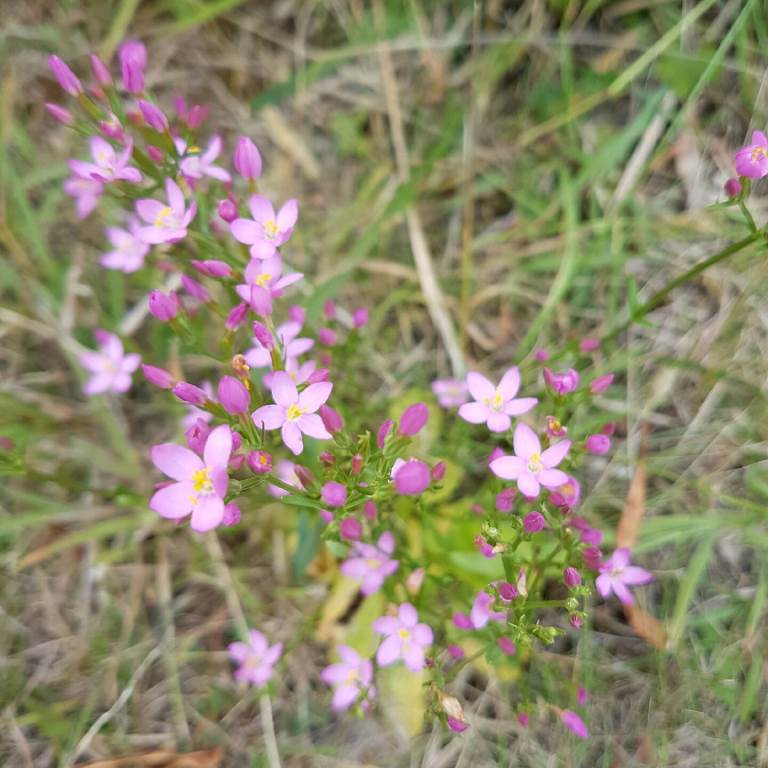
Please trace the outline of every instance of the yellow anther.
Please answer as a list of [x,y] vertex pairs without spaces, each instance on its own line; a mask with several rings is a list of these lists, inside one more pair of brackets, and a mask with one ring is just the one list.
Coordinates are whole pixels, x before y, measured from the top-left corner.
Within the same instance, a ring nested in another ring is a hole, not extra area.
[[167,220],[172,214],[172,209],[168,206],[166,206],[161,209],[156,218],[154,224],[155,227],[162,227],[166,226]]
[[302,415],[302,411],[296,404],[292,404],[287,410],[286,416],[288,420],[292,421],[298,419]]
[[268,220],[263,226],[265,236],[270,239],[274,239],[279,232],[279,228],[275,220]]
[[193,488],[196,493],[207,493],[211,491],[213,487],[208,468],[202,468],[204,469],[196,470],[193,474]]

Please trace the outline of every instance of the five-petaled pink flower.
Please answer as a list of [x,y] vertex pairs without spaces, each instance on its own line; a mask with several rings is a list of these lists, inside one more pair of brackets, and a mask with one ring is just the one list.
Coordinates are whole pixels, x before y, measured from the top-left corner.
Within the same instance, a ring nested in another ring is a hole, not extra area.
[[481,629],[487,625],[489,621],[503,622],[506,621],[507,616],[505,611],[496,611],[492,610],[493,598],[486,591],[482,591],[477,594],[470,613],[470,619],[475,629]]
[[100,182],[93,179],[85,178],[74,175],[66,180],[63,185],[64,191],[75,200],[76,213],[79,219],[84,219],[90,215],[97,205],[104,191],[104,185]]
[[258,315],[267,316],[272,313],[272,299],[282,297],[283,289],[296,282],[304,276],[300,273],[292,273],[282,276],[283,266],[282,260],[278,254],[262,260],[252,259],[246,268],[244,274],[246,283],[238,285],[235,289],[242,300],[249,303],[253,311]]
[[283,371],[275,373],[271,380],[271,392],[275,404],[260,407],[251,415],[256,427],[271,430],[280,428],[283,442],[296,456],[303,451],[303,434],[319,439],[330,439],[331,435],[326,429],[321,418],[316,412],[327,400],[331,393],[334,384],[327,382],[312,383],[300,393],[291,377]]
[[367,596],[375,593],[381,588],[386,578],[397,570],[400,561],[391,558],[394,551],[395,545],[392,533],[385,531],[379,538],[376,545],[354,542],[352,550],[352,554],[341,566],[341,572],[349,578],[362,580],[361,591],[363,595]]
[[[293,321],[289,321],[275,328],[275,338],[279,341],[286,365],[286,371],[288,367],[288,361],[294,361],[299,356],[310,350],[314,345],[314,340],[308,337],[300,337],[301,324]],[[262,344],[259,338],[254,335],[254,346],[245,353],[246,361],[251,368],[271,367],[272,363],[271,350]],[[303,382],[294,377],[298,384]],[[298,371],[294,365],[293,372]]]
[[143,266],[145,257],[151,247],[137,236],[140,225],[133,217],[129,222],[128,229],[116,227],[107,227],[106,234],[114,249],[101,255],[100,262],[104,267],[130,273],[138,270]]
[[596,588],[602,597],[607,597],[613,592],[624,605],[632,605],[634,601],[628,586],[647,584],[655,578],[651,573],[640,567],[630,565],[631,552],[626,548],[618,548],[605,562],[600,565],[600,574],[596,580]]
[[120,339],[115,335],[99,329],[94,335],[100,346],[99,351],[85,351],[80,354],[79,359],[81,364],[91,375],[90,379],[85,383],[83,390],[85,394],[90,396],[108,392],[122,393],[127,391],[131,385],[132,374],[138,367],[140,363],[140,355],[133,353],[125,354],[123,345]]
[[136,183],[141,181],[142,177],[138,169],[127,165],[132,152],[132,144],[130,140],[119,155],[108,141],[99,136],[93,136],[89,142],[93,163],[74,159],[69,161],[69,165],[74,174],[80,178],[93,180],[103,183],[121,180]]
[[515,456],[503,456],[490,462],[490,470],[499,477],[509,480],[515,480],[521,493],[530,498],[538,497],[540,485],[553,490],[568,482],[568,475],[555,468],[563,459],[569,450],[571,442],[567,440],[560,441],[543,451],[538,436],[527,424],[519,423],[516,428],[513,439]]
[[206,440],[202,459],[190,449],[171,443],[156,445],[151,450],[152,461],[158,469],[175,481],[157,490],[150,501],[150,508],[165,518],[179,519],[191,514],[191,529],[202,532],[212,530],[221,523],[224,515],[224,500],[228,485],[228,464],[233,446],[231,429],[224,423],[212,430]]
[[755,131],[752,135],[752,143],[739,151],[735,156],[735,164],[736,170],[739,175],[753,179],[760,179],[768,175],[768,138],[762,131]]
[[468,390],[466,381],[459,379],[437,379],[432,382],[432,390],[436,397],[440,406],[447,409],[460,406],[466,403]]
[[283,644],[279,642],[270,646],[265,636],[257,630],[249,630],[247,642],[233,642],[228,647],[228,652],[231,659],[236,663],[240,665],[234,675],[237,680],[250,683],[259,688],[264,686],[271,678],[273,674],[273,668],[282,654]]
[[373,677],[373,666],[371,661],[363,658],[351,647],[344,645],[339,645],[338,651],[341,661],[324,668],[320,673],[321,681],[335,688],[331,707],[336,711],[346,710],[364,695],[364,699],[360,702],[363,709],[367,709],[375,695],[376,691],[372,685]]
[[146,243],[155,244],[181,241],[186,235],[188,226],[196,214],[197,206],[193,201],[187,209],[182,191],[173,179],[167,177],[165,185],[168,200],[167,204],[157,200],[145,198],[136,201],[136,210],[141,219],[148,224],[138,230],[137,235]]
[[485,422],[491,432],[503,432],[511,428],[511,416],[518,416],[525,413],[534,407],[538,401],[537,398],[516,398],[520,385],[520,375],[517,367],[511,367],[503,376],[498,386],[494,386],[490,380],[476,372],[467,373],[467,386],[470,394],[476,401],[463,404],[459,409],[459,416],[470,423],[479,424]]
[[211,138],[207,149],[203,152],[196,146],[189,147],[183,139],[177,138],[174,142],[177,150],[183,158],[179,165],[182,174],[189,179],[201,179],[204,175],[225,182],[231,181],[231,175],[222,167],[214,164],[215,159],[221,154],[222,144],[220,136],[216,135]]
[[372,623],[374,631],[385,636],[377,652],[376,658],[378,665],[382,667],[391,665],[401,658],[411,671],[418,672],[424,667],[425,659],[425,650],[433,643],[433,634],[431,628],[427,625],[418,621],[418,615],[414,606],[409,603],[404,603],[399,606],[398,616],[381,616]]
[[266,198],[260,195],[254,195],[250,198],[249,206],[253,219],[236,219],[231,223],[230,228],[233,236],[240,242],[251,246],[250,252],[252,257],[256,259],[267,259],[275,255],[277,249],[290,238],[298,217],[298,202],[294,199],[288,200],[276,215],[272,205]]

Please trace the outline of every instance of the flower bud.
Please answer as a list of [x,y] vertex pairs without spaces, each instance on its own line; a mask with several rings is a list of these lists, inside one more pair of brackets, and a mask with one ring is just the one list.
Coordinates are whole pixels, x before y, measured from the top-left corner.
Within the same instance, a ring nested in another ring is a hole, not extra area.
[[495,460],[505,455],[504,451],[500,446],[494,447],[485,462],[489,465]]
[[198,418],[185,432],[187,443],[190,449],[199,454],[202,454],[207,440],[211,430],[209,423],[202,418]]
[[108,86],[112,84],[112,77],[109,70],[101,59],[95,54],[90,54],[91,67],[95,78],[100,85],[104,86]]
[[179,399],[189,404],[200,407],[204,406],[208,400],[206,393],[198,387],[187,382],[182,381],[176,384],[172,389],[173,394]]
[[288,311],[290,320],[296,323],[302,327],[306,319],[306,310],[302,307],[298,305],[291,305]]
[[447,650],[449,654],[452,658],[457,660],[463,658],[465,654],[463,650],[459,645],[455,644],[451,644],[447,646]]
[[397,492],[402,495],[419,495],[429,486],[431,481],[430,470],[427,464],[417,459],[412,459],[403,463],[397,470],[394,475],[394,481]]
[[170,389],[174,386],[175,380],[172,374],[164,369],[146,364],[142,364],[141,367],[146,380],[153,385],[161,389]]
[[579,715],[569,710],[563,710],[560,714],[561,720],[566,727],[579,738],[586,739],[589,737],[589,731]]
[[535,351],[534,355],[534,359],[540,362],[545,362],[550,359],[550,355],[549,351],[543,348],[540,348]]
[[226,198],[219,201],[217,208],[217,212],[221,219],[228,223],[230,223],[238,217],[238,211],[236,203],[230,199]]
[[242,516],[241,511],[236,503],[229,503],[224,508],[224,515],[222,519],[222,525],[229,527],[233,526],[239,523]]
[[154,290],[150,293],[149,300],[149,311],[154,317],[162,322],[167,322],[175,318],[178,314],[180,310],[180,302],[177,295],[172,292],[166,294],[158,290]]
[[146,150],[149,158],[157,165],[163,164],[164,159],[164,155],[163,151],[159,148],[153,145],[148,145]]
[[272,456],[267,452],[262,450],[250,451],[246,458],[246,462],[251,471],[257,474],[262,474],[270,472],[272,469]]
[[540,531],[545,527],[546,523],[545,519],[541,513],[537,511],[533,511],[524,517],[523,522],[523,528],[528,533],[535,533]]
[[126,41],[118,48],[118,56],[121,68],[121,75],[124,88],[131,94],[140,94],[144,89],[144,69],[146,65],[147,55],[145,46],[140,41]]
[[388,435],[391,430],[394,423],[392,419],[387,419],[382,423],[377,432],[377,445],[379,449],[383,449],[386,439]]
[[406,580],[406,588],[410,595],[414,595],[418,594],[425,578],[426,573],[425,569],[422,567],[416,569],[410,573]]
[[359,475],[361,472],[364,464],[364,460],[362,455],[358,453],[352,456],[350,462],[351,468],[351,472],[355,475]]
[[233,332],[241,326],[247,316],[249,308],[248,304],[244,303],[240,303],[233,308],[229,313],[225,321],[225,326],[227,330]]
[[343,484],[333,481],[329,481],[322,486],[321,493],[321,497],[324,503],[331,507],[343,507],[347,499],[347,489]]
[[262,172],[262,159],[258,149],[251,139],[245,136],[240,136],[237,142],[233,158],[233,162],[235,169],[243,178],[254,180],[259,178]]
[[320,416],[327,431],[332,434],[336,434],[344,429],[344,421],[342,416],[333,408],[323,403],[318,410]]
[[295,465],[294,471],[299,481],[305,489],[310,489],[313,485],[315,481],[314,474],[306,467],[302,465]]
[[329,467],[335,465],[336,461],[336,457],[328,451],[324,451],[319,455],[319,459],[324,465]]
[[439,482],[444,479],[446,472],[446,463],[443,461],[439,461],[432,467],[431,472],[431,478],[433,482]]
[[579,347],[581,352],[586,353],[594,351],[600,347],[600,343],[599,339],[595,338],[588,337],[581,341]]
[[593,394],[601,394],[611,385],[615,377],[615,374],[606,374],[593,380],[590,385],[590,392]]
[[516,646],[514,642],[507,637],[503,636],[498,638],[497,643],[502,652],[509,656],[514,656],[516,653]]
[[210,259],[212,260],[192,260],[190,263],[197,271],[206,276],[214,278],[226,278],[231,276],[232,272],[232,268],[224,261]]
[[340,523],[339,529],[341,537],[346,540],[355,541],[359,539],[362,533],[362,525],[359,520],[353,517],[345,517]]
[[530,721],[530,717],[528,713],[524,712],[517,713],[517,720],[519,724],[523,727],[527,727]]
[[584,706],[588,701],[588,692],[585,688],[580,686],[577,690],[577,702],[580,706]]
[[607,435],[601,434],[589,435],[585,442],[585,447],[588,452],[597,455],[602,455],[608,452],[611,447],[611,440]]
[[731,198],[736,198],[741,195],[742,191],[742,185],[738,178],[732,177],[727,180],[724,187],[727,195]]
[[569,617],[569,622],[574,628],[579,629],[583,626],[583,621],[581,617],[577,614],[571,614]]
[[563,437],[567,435],[568,431],[567,429],[559,420],[552,416],[546,416],[546,432],[551,437]]
[[563,574],[563,579],[566,586],[573,588],[579,586],[582,582],[581,576],[577,569],[570,567],[565,567]]
[[578,386],[580,378],[578,372],[572,368],[565,372],[559,373],[555,373],[548,368],[544,368],[543,374],[546,385],[554,392],[559,395],[565,395],[574,391]]
[[250,405],[250,393],[243,383],[239,380],[231,376],[225,376],[221,378],[218,387],[218,398],[219,402],[226,412],[232,415],[244,414],[248,412]]
[[193,105],[190,110],[186,120],[188,127],[192,130],[196,130],[204,121],[208,117],[210,110],[208,106],[202,105]]
[[587,568],[593,571],[598,571],[600,568],[602,557],[602,552],[597,546],[584,548],[583,555],[584,561]]
[[326,524],[330,524],[334,519],[333,513],[328,510],[321,509],[319,512],[321,518]]
[[307,380],[307,383],[310,384],[328,381],[329,379],[329,373],[327,369],[323,368],[318,368],[312,372]]
[[137,101],[139,109],[145,121],[151,128],[160,133],[164,133],[168,130],[169,126],[168,120],[164,113],[155,105],[145,100],[141,99]]
[[398,435],[411,437],[416,435],[423,428],[427,421],[429,416],[429,412],[425,403],[416,403],[407,407],[400,418],[398,430]]
[[353,324],[355,328],[362,328],[368,324],[369,318],[369,312],[367,308],[361,308],[354,309],[352,316]]
[[206,288],[198,281],[186,275],[181,275],[181,281],[184,288],[192,297],[203,303],[210,301],[210,296]]
[[366,518],[370,521],[375,521],[378,512],[376,503],[372,499],[365,502],[363,509],[363,513]]
[[83,92],[83,88],[81,82],[65,62],[57,56],[51,55],[48,59],[49,66],[54,76],[63,90],[70,95],[77,96]]
[[74,125],[74,118],[71,112],[65,108],[53,103],[46,103],[45,107],[51,116],[59,122],[65,125]]
[[513,600],[519,595],[517,587],[509,582],[504,582],[498,583],[497,590],[500,598],[508,603]]
[[318,334],[318,339],[320,343],[326,346],[335,346],[337,339],[337,335],[336,331],[330,328],[324,327],[319,329]]
[[470,630],[474,629],[474,625],[472,621],[468,615],[462,612],[458,612],[453,615],[452,619],[454,626],[459,629]]
[[323,309],[323,315],[327,320],[331,320],[335,319],[336,315],[336,305],[332,299],[329,299],[324,302]]

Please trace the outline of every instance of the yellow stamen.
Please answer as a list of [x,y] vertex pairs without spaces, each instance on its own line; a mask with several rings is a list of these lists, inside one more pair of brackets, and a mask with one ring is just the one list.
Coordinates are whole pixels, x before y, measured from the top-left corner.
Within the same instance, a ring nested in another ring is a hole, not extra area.
[[754,162],[764,158],[768,157],[768,150],[761,146],[756,146],[752,148],[751,158]]
[[296,404],[292,404],[288,409],[286,414],[286,418],[290,421],[296,420],[302,415],[302,411]]
[[269,239],[274,239],[277,235],[279,231],[278,225],[275,220],[268,220],[263,226],[265,236]]
[[535,453],[530,456],[528,463],[528,467],[529,471],[535,473],[540,472],[543,468],[541,461],[541,456],[539,453]]
[[398,634],[401,638],[403,640],[407,640],[410,638],[410,634],[409,630],[403,628],[403,629],[398,630]]
[[203,468],[194,472],[192,482],[194,491],[197,493],[209,493],[213,488],[213,486],[208,468]]
[[172,209],[168,206],[166,206],[161,209],[156,218],[154,224],[155,227],[162,227],[166,226],[167,220],[172,214]]
[[272,278],[271,274],[263,273],[258,276],[255,283],[261,287],[265,287],[269,282]]

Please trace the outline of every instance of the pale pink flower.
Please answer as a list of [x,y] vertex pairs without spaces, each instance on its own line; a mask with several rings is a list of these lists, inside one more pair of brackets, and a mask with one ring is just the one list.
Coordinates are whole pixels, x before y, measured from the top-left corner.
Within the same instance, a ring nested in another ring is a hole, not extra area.
[[515,455],[496,458],[490,465],[491,471],[499,477],[509,480],[515,480],[521,493],[530,498],[538,497],[541,486],[552,489],[557,488],[568,482],[568,476],[563,472],[555,468],[563,459],[570,449],[571,442],[567,440],[561,441],[543,451],[538,436],[527,424],[519,423],[516,428],[513,439]]
[[261,406],[251,415],[256,427],[271,430],[280,428],[283,442],[296,456],[303,451],[303,434],[319,439],[330,439],[331,435],[326,429],[321,418],[316,412],[319,408],[330,396],[333,386],[329,381],[311,384],[299,394],[294,382],[287,373],[279,371],[272,378],[271,389],[274,405]]
[[250,252],[252,257],[256,259],[267,259],[275,255],[277,249],[290,238],[298,217],[298,202],[294,199],[288,200],[276,215],[273,205],[264,197],[260,195],[253,195],[249,201],[249,206],[253,219],[236,219],[231,223],[230,228],[233,236],[240,242],[251,246]]
[[140,363],[140,355],[133,353],[125,354],[122,342],[116,335],[103,331],[97,331],[95,335],[100,347],[98,351],[89,350],[81,353],[79,357],[80,364],[91,374],[83,389],[85,394],[91,396],[107,392],[122,393],[127,391],[131,387],[133,373],[138,367]]
[[[314,339],[299,336],[302,326],[298,323],[291,320],[275,328],[275,337],[279,343],[286,362],[290,360],[295,363],[295,359],[309,351],[314,345]],[[245,353],[246,362],[253,368],[272,367],[271,350],[261,342],[255,335],[253,339],[254,346]],[[304,383],[298,379],[296,383]],[[314,363],[311,370],[314,370]]]
[[112,227],[106,229],[107,237],[114,249],[105,253],[100,258],[101,265],[107,268],[129,273],[135,272],[143,266],[145,257],[151,247],[137,236],[139,224],[135,219],[131,218],[127,229]]
[[376,693],[375,689],[372,685],[373,679],[373,666],[371,660],[363,659],[352,647],[341,645],[337,648],[341,661],[324,668],[320,673],[321,681],[334,688],[332,707],[334,711],[341,711],[349,708],[363,697],[361,704],[364,709],[368,708]]
[[467,402],[468,396],[468,391],[466,381],[459,379],[437,379],[432,382],[432,390],[435,395],[440,406],[447,409],[461,406]]
[[366,596],[373,594],[381,588],[386,578],[397,570],[400,561],[391,558],[395,547],[394,536],[386,530],[379,538],[376,545],[355,542],[352,547],[350,557],[342,563],[340,570],[346,577],[362,580],[361,589],[362,594]]
[[235,289],[242,300],[249,303],[253,311],[259,315],[266,316],[272,314],[272,300],[281,297],[285,288],[298,281],[304,276],[300,273],[291,273],[283,275],[283,265],[281,257],[275,254],[263,260],[251,259],[243,274],[247,283],[238,285]]
[[768,139],[764,133],[760,131],[755,131],[752,135],[752,143],[739,151],[735,156],[735,164],[736,170],[739,175],[753,179],[760,179],[768,175]]
[[74,159],[69,161],[69,165],[74,174],[78,177],[105,183],[116,181],[140,182],[142,177],[137,168],[127,165],[134,146],[130,140],[120,154],[116,152],[112,145],[100,136],[92,136],[89,143],[93,163]]
[[433,634],[431,628],[423,623],[419,623],[416,609],[409,603],[404,603],[399,606],[398,616],[381,616],[372,623],[374,631],[385,636],[377,652],[376,659],[380,667],[388,666],[401,659],[412,672],[419,672],[425,665],[425,650],[433,643]]
[[231,429],[226,425],[220,425],[211,431],[206,441],[202,459],[190,449],[171,443],[157,445],[152,448],[152,460],[155,466],[174,481],[155,492],[150,502],[150,508],[165,518],[178,520],[191,514],[191,529],[201,532],[212,530],[221,524],[224,514],[224,501],[228,486],[228,465],[233,445]]
[[136,234],[145,242],[151,244],[170,242],[176,242],[186,237],[187,228],[194,217],[197,209],[196,203],[192,202],[187,209],[182,191],[173,179],[167,177],[165,185],[168,200],[167,204],[157,200],[145,198],[137,200],[135,205],[138,215],[147,225],[140,228]]
[[213,164],[221,152],[222,146],[221,136],[215,135],[211,139],[207,148],[203,153],[198,147],[190,147],[182,138],[177,138],[174,142],[179,155],[183,157],[179,165],[182,174],[187,178],[196,180],[206,176],[225,182],[231,182],[230,173],[220,166]]
[[283,644],[279,642],[270,646],[265,636],[257,630],[249,630],[247,642],[233,642],[228,647],[228,652],[231,659],[236,663],[240,665],[234,675],[237,680],[247,682],[259,688],[263,687],[273,676],[273,668],[282,654]]
[[632,605],[634,601],[628,586],[648,584],[654,578],[651,573],[640,567],[630,565],[631,552],[626,548],[617,548],[609,559],[600,565],[600,574],[596,580],[596,587],[601,596],[606,598],[613,592],[624,605]]
[[517,367],[511,367],[503,376],[498,386],[494,386],[487,378],[476,372],[467,373],[467,386],[470,394],[476,401],[463,404],[459,409],[459,416],[469,422],[476,424],[485,423],[491,432],[504,432],[511,427],[511,417],[521,415],[532,409],[538,402],[537,398],[516,398],[520,385],[520,375]]
[[76,213],[79,219],[85,219],[94,210],[103,194],[104,189],[104,185],[100,182],[93,179],[82,178],[78,176],[72,176],[64,182],[63,187],[65,192],[75,200]]

